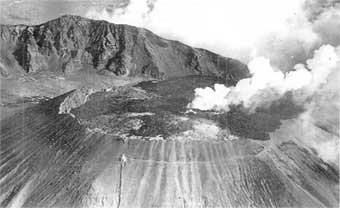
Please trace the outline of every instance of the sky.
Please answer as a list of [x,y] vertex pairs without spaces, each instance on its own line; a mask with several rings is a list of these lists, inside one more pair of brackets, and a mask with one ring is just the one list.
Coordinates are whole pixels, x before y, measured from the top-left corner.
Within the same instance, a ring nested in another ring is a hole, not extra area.
[[125,0],[0,0],[0,24],[39,24],[49,20],[54,19],[62,15],[67,14],[72,14],[76,15],[85,16],[89,8],[95,8],[99,9],[108,8],[114,8],[123,6],[128,2]]
[[103,19],[115,23],[120,23],[133,25],[146,28],[163,37],[178,40],[195,47],[205,48],[225,56],[239,59],[247,63],[255,56],[263,55],[270,58],[272,62],[283,70],[289,70],[296,64],[312,57],[314,50],[324,44],[331,44],[336,47],[340,42],[340,34],[338,29],[332,29],[340,26],[339,0],[223,0],[130,0],[128,4],[120,8],[113,9],[90,7],[85,16],[95,19]]

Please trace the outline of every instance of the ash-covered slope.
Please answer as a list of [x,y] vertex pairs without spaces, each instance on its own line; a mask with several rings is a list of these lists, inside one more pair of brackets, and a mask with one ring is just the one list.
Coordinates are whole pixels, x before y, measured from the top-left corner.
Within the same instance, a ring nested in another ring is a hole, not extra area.
[[[5,207],[337,207],[339,200],[339,173],[295,140],[281,139],[274,142],[273,132],[280,127],[280,120],[296,116],[298,112],[284,113],[276,109],[263,110],[255,115],[244,115],[236,109],[226,114],[213,112],[187,111],[186,105],[194,98],[194,88],[210,86],[219,81],[214,77],[195,76],[174,79],[158,82],[144,82],[132,87],[120,87],[98,92],[84,89],[71,92],[27,109],[1,122],[0,149],[0,206]],[[259,121],[247,123],[247,119]]]
[[[14,60],[21,66],[22,70],[28,73],[40,71],[73,72],[90,68],[97,72],[110,72],[119,76],[139,76],[160,79],[190,75],[212,75],[224,78],[230,83],[234,83],[247,75],[247,67],[234,59],[226,58],[205,50],[192,48],[179,42],[164,39],[145,29],[124,25],[111,24],[105,21],[96,21],[76,16],[67,15],[36,26],[18,25],[0,25],[1,63],[9,68]],[[1,69],[2,74],[11,74],[10,70]]]

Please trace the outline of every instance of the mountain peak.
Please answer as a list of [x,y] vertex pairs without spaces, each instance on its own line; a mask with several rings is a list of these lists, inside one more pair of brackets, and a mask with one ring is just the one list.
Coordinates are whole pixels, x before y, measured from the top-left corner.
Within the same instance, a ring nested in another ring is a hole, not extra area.
[[89,20],[90,20],[90,19],[77,15],[67,14],[65,14],[55,19],[73,19],[73,20],[75,19],[80,20],[78,19],[82,19],[85,20],[83,19]]
[[93,22],[106,22],[108,24],[114,24],[103,20],[97,20],[91,19],[77,15],[66,14],[54,19],[53,19],[39,25],[43,25],[55,23],[66,23],[71,24],[69,23],[86,22],[88,23]]

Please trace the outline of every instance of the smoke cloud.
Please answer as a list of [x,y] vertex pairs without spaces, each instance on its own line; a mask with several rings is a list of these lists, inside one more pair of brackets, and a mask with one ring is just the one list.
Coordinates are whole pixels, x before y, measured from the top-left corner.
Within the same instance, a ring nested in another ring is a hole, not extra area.
[[264,106],[282,97],[287,92],[294,92],[295,98],[300,102],[313,95],[321,85],[326,83],[328,77],[332,72],[340,69],[340,47],[336,48],[330,45],[326,45],[315,51],[313,58],[306,61],[307,65],[301,64],[295,65],[294,69],[285,73],[274,67],[270,64],[270,60],[262,57],[255,58],[247,65],[253,77],[240,80],[235,86],[229,87],[219,84],[215,84],[214,89],[210,88],[199,88],[195,90],[195,99],[190,103],[188,107],[203,110],[218,110],[229,111],[229,107],[233,105],[241,105],[253,112],[257,107]]
[[337,165],[339,164],[339,145],[340,107],[340,46],[336,47],[329,45],[325,45],[314,51],[313,57],[307,60],[305,64],[298,64],[290,71],[285,73],[271,65],[270,60],[262,57],[255,58],[247,65],[253,77],[240,80],[235,86],[229,87],[219,84],[215,84],[213,88],[199,88],[195,89],[195,98],[187,107],[203,110],[215,110],[228,112],[233,105],[241,105],[252,113],[259,107],[263,108],[271,105],[273,101],[279,100],[285,93],[290,92],[295,103],[302,105],[307,110],[296,119],[292,120],[294,128],[301,130],[296,138],[315,150],[320,157],[325,161]]

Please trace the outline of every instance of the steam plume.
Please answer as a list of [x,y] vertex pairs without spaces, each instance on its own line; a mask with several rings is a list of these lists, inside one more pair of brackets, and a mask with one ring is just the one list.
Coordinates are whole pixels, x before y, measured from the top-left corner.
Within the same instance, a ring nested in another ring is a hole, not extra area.
[[313,58],[307,60],[305,64],[297,64],[292,71],[284,73],[271,65],[269,59],[261,57],[256,58],[249,63],[248,67],[252,74],[251,78],[244,79],[239,81],[236,86],[230,87],[219,84],[215,84],[214,88],[199,88],[195,90],[195,98],[187,107],[205,110],[210,110],[229,111],[231,105],[242,105],[252,113],[258,107],[263,107],[268,106],[274,101],[279,99],[287,92],[292,92],[294,101],[305,107],[306,111],[296,119],[292,120],[294,128],[301,130],[297,137],[302,142],[313,148],[324,161],[338,165],[339,163],[339,151],[340,101],[340,46],[336,47],[328,45],[324,45],[314,52]]
[[235,87],[228,88],[220,84],[215,84],[214,89],[208,87],[203,89],[201,88],[195,90],[195,99],[190,103],[188,107],[204,110],[220,110],[229,111],[229,107],[232,105],[239,105],[241,104],[252,111],[259,107],[278,99],[284,94],[290,91],[294,92],[300,96],[296,98],[300,100],[302,94],[304,99],[314,94],[319,87],[326,82],[330,73],[335,70],[339,70],[340,66],[339,62],[340,58],[340,47],[335,48],[329,45],[326,45],[315,51],[314,56],[312,59],[307,60],[307,65],[297,64],[294,69],[286,73],[284,73],[271,65],[270,60],[262,57],[255,58],[247,65],[253,77],[245,79],[239,81]]

